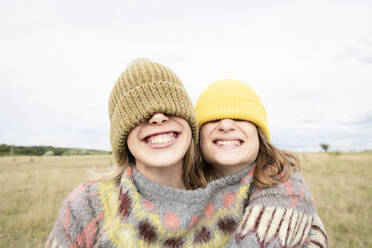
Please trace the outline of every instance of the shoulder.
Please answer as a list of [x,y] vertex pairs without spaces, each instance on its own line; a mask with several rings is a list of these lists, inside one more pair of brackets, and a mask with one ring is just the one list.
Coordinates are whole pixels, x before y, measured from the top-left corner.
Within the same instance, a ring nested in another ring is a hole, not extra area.
[[88,221],[98,215],[101,209],[101,200],[99,194],[99,183],[96,181],[89,181],[80,185],[73,190],[65,199],[62,204],[59,216],[63,218],[68,218],[68,221],[73,221],[81,223],[84,223]]
[[99,183],[96,181],[89,181],[84,183],[83,183],[78,186],[72,190],[66,198],[65,197],[64,203],[75,204],[83,203],[83,202],[87,201],[92,200],[98,196]]
[[250,204],[257,205],[257,204],[265,206],[273,207],[296,208],[301,208],[305,212],[310,214],[314,212],[315,210],[312,197],[308,187],[301,173],[295,171],[291,173],[291,174],[288,180],[282,182],[277,185],[261,189],[254,186],[252,192],[250,196]]
[[85,243],[92,241],[92,237],[95,237],[98,231],[99,222],[103,219],[103,214],[98,189],[99,184],[95,181],[89,181],[78,186],[68,195],[62,203],[58,216],[51,233],[45,246],[46,247],[55,247],[57,243],[61,247],[71,246],[75,245],[79,247],[85,247]]

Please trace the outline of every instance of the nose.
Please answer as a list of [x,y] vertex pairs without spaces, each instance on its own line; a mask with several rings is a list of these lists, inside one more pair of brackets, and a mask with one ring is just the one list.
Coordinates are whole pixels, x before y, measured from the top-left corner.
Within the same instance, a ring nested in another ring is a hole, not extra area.
[[153,115],[149,120],[149,124],[156,125],[162,124],[167,122],[168,121],[168,117],[162,113],[157,113]]
[[218,130],[223,132],[227,132],[235,130],[234,124],[234,120],[230,119],[223,119],[219,121]]

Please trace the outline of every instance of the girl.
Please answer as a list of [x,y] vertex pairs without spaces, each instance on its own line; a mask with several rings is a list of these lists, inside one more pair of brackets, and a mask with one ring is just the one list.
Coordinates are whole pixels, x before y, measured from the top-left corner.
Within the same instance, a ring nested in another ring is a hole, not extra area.
[[299,173],[300,168],[299,161],[295,155],[277,148],[270,143],[270,133],[268,128],[266,111],[259,97],[251,87],[237,80],[220,80],[207,87],[200,96],[196,104],[196,109],[200,130],[200,144],[204,162],[205,175],[209,181],[235,173],[245,168],[253,165],[254,169],[249,174],[253,176],[253,183],[246,202],[245,214],[228,245],[234,247],[326,247],[328,243],[323,225],[317,214],[309,191],[302,177]]
[[116,82],[109,99],[110,135],[113,154],[118,165],[118,170],[111,179],[86,182],[75,189],[63,203],[55,224],[45,247],[224,247],[243,216],[244,204],[252,178],[248,173],[253,168],[251,166],[230,175],[212,182],[204,189],[190,190],[205,186],[206,182],[199,168],[195,166],[195,145],[197,140],[198,128],[194,110],[190,100],[180,80],[171,70],[157,63],[144,59],[137,59],[121,75]]

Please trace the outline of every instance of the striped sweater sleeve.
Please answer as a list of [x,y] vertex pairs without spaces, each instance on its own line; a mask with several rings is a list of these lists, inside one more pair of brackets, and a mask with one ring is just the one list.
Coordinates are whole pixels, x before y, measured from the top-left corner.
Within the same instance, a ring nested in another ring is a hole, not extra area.
[[103,212],[98,213],[93,205],[97,205],[96,197],[93,197],[98,193],[94,191],[93,182],[89,182],[81,185],[71,192],[67,198],[63,202],[53,228],[45,245],[45,248],[56,248],[91,247],[96,243],[99,230],[99,222],[103,216]]
[[319,248],[328,247],[328,240],[323,223],[322,222],[318,215],[315,215],[314,219],[312,223],[310,231],[307,237],[307,241],[309,241],[302,247],[305,248]]
[[236,232],[232,237],[227,247],[328,247],[328,242],[324,227],[316,212],[310,192],[301,175],[297,172],[293,172],[289,180],[276,186],[263,189],[259,189],[254,186],[244,215]]

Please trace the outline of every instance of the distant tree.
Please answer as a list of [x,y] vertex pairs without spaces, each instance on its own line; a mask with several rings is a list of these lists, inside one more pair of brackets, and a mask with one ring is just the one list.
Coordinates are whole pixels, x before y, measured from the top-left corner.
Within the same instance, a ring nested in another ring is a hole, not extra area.
[[324,152],[327,152],[329,147],[329,144],[322,143],[321,145],[320,143],[320,145]]

